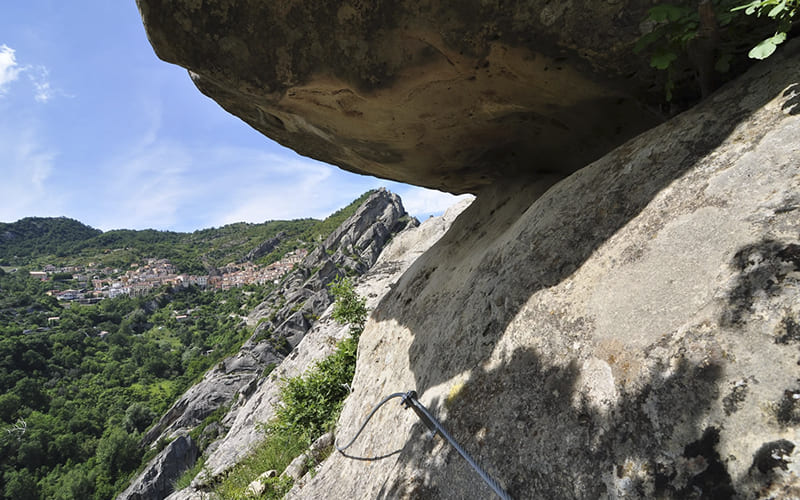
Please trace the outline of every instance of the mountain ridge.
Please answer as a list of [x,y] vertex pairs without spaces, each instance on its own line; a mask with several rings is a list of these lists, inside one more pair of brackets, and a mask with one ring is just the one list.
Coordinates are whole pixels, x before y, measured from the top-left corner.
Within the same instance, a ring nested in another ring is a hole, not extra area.
[[254,263],[268,264],[278,260],[285,254],[301,245],[309,246],[320,237],[325,237],[351,215],[376,190],[369,190],[345,206],[323,219],[304,218],[288,220],[270,220],[260,223],[240,222],[188,232],[180,232],[150,229],[117,229],[102,231],[69,217],[27,217],[12,223],[0,223],[0,265],[19,267],[50,264],[56,262],[73,264],[77,261],[88,262],[94,260],[105,262],[113,268],[146,258],[168,258],[183,272],[198,272],[218,268],[232,262],[239,262],[260,245],[284,233],[281,241],[274,245],[269,252],[254,255]]

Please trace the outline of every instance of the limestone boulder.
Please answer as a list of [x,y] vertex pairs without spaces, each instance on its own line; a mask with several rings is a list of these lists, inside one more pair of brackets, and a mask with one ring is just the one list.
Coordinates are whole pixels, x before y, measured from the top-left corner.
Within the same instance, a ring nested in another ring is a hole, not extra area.
[[[800,44],[794,44],[691,110],[634,139],[545,191],[536,184],[498,184],[480,193],[441,239],[411,266],[373,312],[361,337],[353,391],[344,405],[336,435],[339,444],[349,441],[375,404],[389,394],[413,389],[463,447],[515,498],[800,498],[800,183]],[[429,440],[423,423],[392,401],[376,414],[348,455],[364,458],[388,455],[384,460],[356,460],[334,453],[302,488],[294,488],[288,497],[305,499],[396,498],[490,498],[492,492],[462,458],[438,436]]]
[[517,178],[547,181],[552,174],[563,177],[661,120],[646,104],[664,97],[646,57],[633,54],[633,45],[648,27],[641,25],[651,0],[573,0],[455,1],[451,0],[375,2],[261,1],[136,0],[150,41],[160,59],[186,67],[198,89],[260,132],[299,153],[352,171],[457,193],[473,192],[500,179]]

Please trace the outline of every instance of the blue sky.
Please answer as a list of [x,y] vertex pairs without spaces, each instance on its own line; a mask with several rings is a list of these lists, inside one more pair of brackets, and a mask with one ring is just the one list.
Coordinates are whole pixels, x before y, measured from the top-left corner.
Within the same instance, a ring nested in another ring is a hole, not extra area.
[[67,216],[103,230],[119,228],[188,231],[242,221],[250,222],[307,217],[322,218],[345,205],[368,189],[384,186],[401,196],[407,211],[421,219],[441,212],[458,199],[452,195],[350,173],[298,155],[266,138],[201,94],[191,82],[185,69],[158,60],[149,44],[134,0],[28,0],[3,3],[0,19],[0,222],[11,222],[27,216]]

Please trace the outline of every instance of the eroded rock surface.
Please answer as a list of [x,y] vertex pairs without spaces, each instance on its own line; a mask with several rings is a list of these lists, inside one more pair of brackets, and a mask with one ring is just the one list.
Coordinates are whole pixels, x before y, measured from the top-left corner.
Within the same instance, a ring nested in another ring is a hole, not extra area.
[[565,176],[654,124],[659,118],[641,105],[650,97],[664,98],[645,57],[633,55],[633,45],[642,34],[640,24],[652,2],[643,0],[493,1],[406,1],[384,2],[255,1],[137,0],[150,42],[160,58],[188,68],[197,87],[231,113],[274,140],[302,154],[354,171],[457,193],[473,192],[500,179]]
[[[795,44],[696,108],[636,138],[544,192],[535,184],[497,185],[480,193],[442,239],[413,264],[373,313],[361,338],[356,376],[339,422],[337,441],[350,438],[375,404],[390,393],[414,389],[462,445],[516,498],[800,498],[800,328],[800,57],[800,45]],[[377,413],[350,453],[364,458],[399,452],[379,461],[357,461],[334,453],[311,481],[292,490],[289,498],[490,498],[491,492],[463,459],[440,439],[423,439],[426,430],[413,413],[391,403]]]

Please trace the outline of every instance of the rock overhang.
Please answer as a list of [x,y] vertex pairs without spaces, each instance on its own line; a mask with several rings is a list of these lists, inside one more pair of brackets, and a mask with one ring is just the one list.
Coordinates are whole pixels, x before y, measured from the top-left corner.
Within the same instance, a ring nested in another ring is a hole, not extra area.
[[356,172],[456,193],[475,192],[497,180],[563,177],[594,160],[661,119],[645,106],[653,79],[645,59],[633,56],[632,46],[641,34],[639,24],[650,2],[639,0],[549,2],[544,0],[508,2],[309,2],[220,1],[212,5],[196,0],[137,0],[150,42],[161,59],[186,67],[198,89],[260,132],[299,153]]

